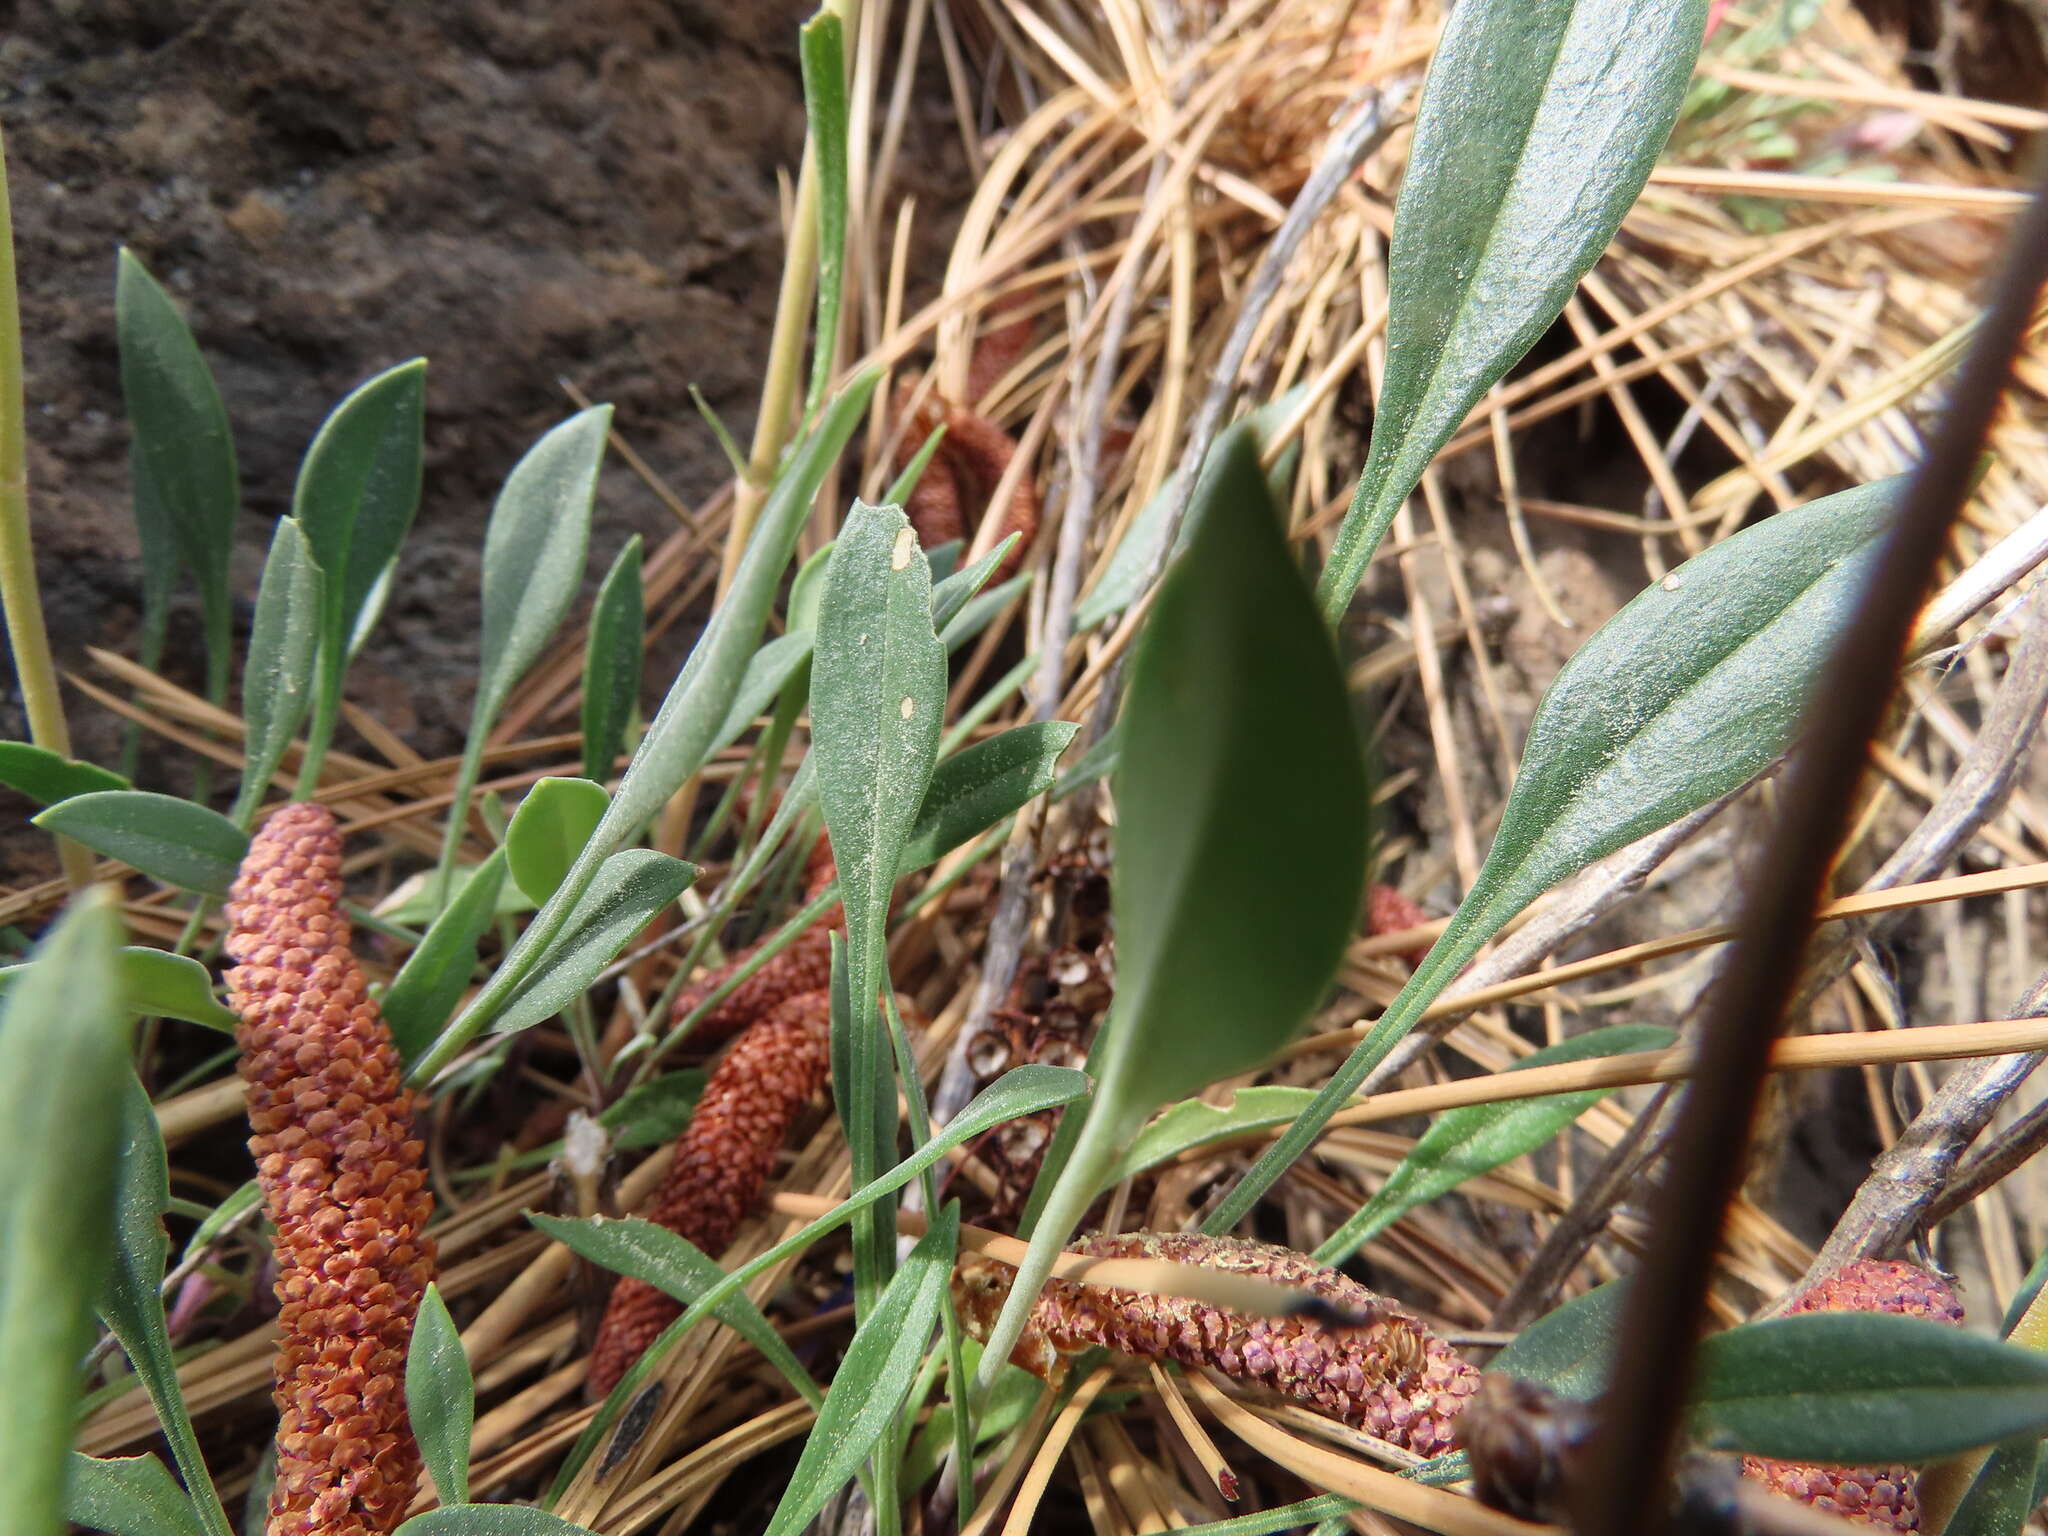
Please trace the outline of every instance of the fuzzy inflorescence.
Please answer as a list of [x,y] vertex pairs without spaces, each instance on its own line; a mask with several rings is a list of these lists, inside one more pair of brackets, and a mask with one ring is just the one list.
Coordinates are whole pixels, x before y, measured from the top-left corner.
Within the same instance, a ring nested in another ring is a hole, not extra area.
[[[1743,1475],[1814,1508],[1864,1524],[1906,1533],[1921,1528],[1916,1473],[1907,1467],[1853,1468],[1775,1461],[1752,1456],[1743,1458]],[[1912,1264],[1895,1260],[1859,1260],[1815,1284],[1785,1308],[1785,1315],[1829,1311],[1885,1312],[1956,1324],[1963,1322],[1963,1309],[1953,1288],[1944,1279]]]
[[[829,992],[813,991],[779,1000],[768,1014],[745,1028],[713,1072],[677,1148],[672,1166],[645,1217],[680,1234],[713,1258],[725,1248],[758,1200],[794,1119],[823,1085],[829,1070]],[[592,1354],[586,1386],[593,1396],[606,1395],[681,1308],[666,1293],[629,1276],[620,1280],[612,1292]]]
[[404,1369],[413,1320],[435,1266],[434,1245],[425,1230],[433,1208],[397,1052],[364,983],[341,907],[341,840],[332,815],[322,806],[295,803],[274,812],[252,843],[227,906],[229,975],[257,1175],[275,1228],[280,1339],[275,1364],[278,1470],[269,1505],[269,1536],[366,1536],[396,1529],[414,1492],[421,1467],[404,1400]]
[[[1054,1380],[1072,1357],[1095,1345],[1150,1360],[1171,1361],[1268,1387],[1421,1456],[1434,1456],[1450,1447],[1452,1424],[1479,1382],[1479,1372],[1408,1312],[1342,1274],[1288,1249],[1232,1238],[1187,1234],[1130,1233],[1087,1237],[1074,1250],[1098,1257],[1151,1259],[1198,1265],[1263,1279],[1307,1293],[1339,1315],[1370,1319],[1359,1326],[1337,1326],[1304,1316],[1253,1316],[1197,1300],[1055,1280],[1046,1285],[1011,1359],[1044,1379]],[[985,1339],[1016,1276],[1013,1267],[982,1255],[965,1259],[956,1272],[953,1294],[964,1327]]]

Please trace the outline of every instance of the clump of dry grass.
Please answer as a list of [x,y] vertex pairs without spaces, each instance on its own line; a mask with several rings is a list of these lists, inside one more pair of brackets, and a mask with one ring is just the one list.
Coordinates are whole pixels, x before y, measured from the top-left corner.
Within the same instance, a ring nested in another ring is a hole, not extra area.
[[[1301,448],[1290,516],[1299,539],[1326,543],[1350,494],[1380,354],[1387,240],[1406,142],[1398,129],[1345,181],[1266,301],[1242,369],[1213,379],[1261,256],[1340,118],[1372,90],[1413,92],[1441,20],[1435,4],[1332,0],[1161,8],[1014,0],[932,6],[867,4],[857,39],[846,355],[896,369],[908,392],[971,405],[1018,444],[985,505],[1005,509],[1034,476],[1048,516],[1024,566],[1039,578],[956,667],[952,709],[979,732],[1033,711],[1086,720],[1112,693],[1134,618],[1075,635],[1072,614],[1134,516],[1170,479],[1212,383],[1253,404],[1301,389],[1282,436]],[[2012,141],[2048,126],[2048,115],[1912,91],[1892,48],[1838,0],[1796,37],[1732,10],[1711,42],[1668,161],[1556,331],[1457,437],[1379,555],[1350,633],[1354,679],[1378,698],[1390,810],[1381,875],[1441,913],[1471,881],[1512,774],[1529,708],[1561,658],[1626,594],[1764,511],[1905,469],[1969,325],[1975,281],[2018,199]],[[2017,587],[2048,548],[2048,354],[2037,331],[1952,556],[1950,607],[1925,627],[1942,663],[1917,670],[1840,877],[1844,896],[1916,827],[1947,832],[1932,861],[1838,916],[1921,909],[1910,967],[1849,945],[1816,962],[1807,1018],[1856,1038],[1785,1045],[1830,1066],[1863,1064],[1874,1131],[1887,1146],[1939,1082],[1935,1040],[1895,1029],[2003,1017],[2034,975],[2048,840],[2029,737],[1995,727],[2029,625]],[[1414,1142],[1384,1122],[1469,1097],[1531,1047],[1608,1017],[1685,1019],[1711,953],[1744,812],[1739,806],[1557,892],[1440,1010],[1450,1030],[1375,1112],[1343,1117],[1267,1203],[1261,1230],[1306,1250],[1353,1212]],[[594,1097],[563,1034],[527,1035],[495,1090],[442,1095],[431,1145],[446,1293],[478,1374],[474,1488],[532,1490],[580,1431],[587,1276],[522,1220],[529,1207],[637,1207],[665,1176],[665,1150],[623,1169],[607,1191],[509,1161]],[[1220,1466],[1260,1505],[1335,1489],[1445,1532],[1503,1528],[1465,1502],[1393,1481],[1326,1420],[1248,1400],[1153,1373],[1124,1413],[1081,1421],[1106,1377],[1025,1422],[998,1460],[1010,1531],[1071,1484],[1097,1531],[1124,1533],[1222,1516]],[[1511,1164],[1395,1224],[1363,1256],[1384,1287],[1477,1344],[1621,1267],[1642,1226],[1625,1199],[1664,1100],[1621,1096],[1588,1110],[1558,1154]],[[724,1330],[698,1330],[672,1355],[636,1442],[579,1477],[557,1511],[606,1532],[683,1531],[721,1495],[743,1523],[761,1518],[733,1475],[807,1430],[810,1411]],[[1000,929],[994,860],[899,927],[893,972],[932,1021],[917,1047],[942,1107],[1026,951],[1055,944],[1047,883],[1022,888],[1025,930]],[[352,832],[350,874],[370,900],[434,854],[455,764],[422,760],[374,718],[352,711],[361,751],[331,754],[320,794]],[[484,789],[509,794],[574,765],[579,633],[526,679],[495,730]],[[916,225],[952,214],[898,195],[915,97],[939,80],[974,183],[942,274],[911,269]],[[1991,1188],[1936,1243],[1995,1315],[2043,1238],[2040,1193],[2025,1176]],[[1814,1262],[1812,1201],[1796,1232],[1762,1186],[1735,1210],[1712,1305],[1728,1321],[1790,1287]],[[645,570],[652,638],[703,612],[741,491],[676,514]],[[214,1327],[180,1372],[195,1415],[217,1437],[259,1415],[268,1373],[265,1327],[242,1317]],[[237,720],[111,655],[83,693],[201,755],[237,762]],[[1274,1071],[1273,1081],[1317,1082],[1394,990],[1413,931],[1359,941],[1324,1026]],[[831,1122],[813,1126],[779,1174],[784,1204],[744,1224],[726,1262],[763,1252],[799,1200],[845,1192],[844,1142]],[[846,1331],[832,1256],[822,1253],[750,1287],[791,1336],[829,1345]],[[1179,1229],[1245,1154],[1226,1148],[1122,1191],[1110,1214],[1132,1227]],[[1028,872],[1098,845],[1101,813],[1081,796],[1023,820],[1010,846]],[[620,1042],[668,982],[685,939],[652,933],[603,999]],[[239,1109],[231,1078],[170,1095],[159,1110],[175,1151]],[[107,1455],[154,1432],[149,1403],[129,1390],[92,1415],[81,1448]],[[1990,759],[2020,770],[2013,795],[1987,819],[1942,794]],[[898,421],[877,404],[858,489],[878,496],[898,462]],[[971,382],[977,339],[1037,321],[1001,376]],[[164,892],[128,902],[131,929],[169,939],[180,925]],[[0,896],[7,922],[48,910],[59,893],[41,887]],[[744,742],[703,776],[713,795],[752,770]],[[1985,1025],[1967,1038],[1974,1053],[2048,1044]],[[954,1178],[995,1198],[999,1181],[969,1149]],[[851,486],[828,487],[808,542],[825,540]],[[974,554],[991,547],[1003,518],[967,508]]]

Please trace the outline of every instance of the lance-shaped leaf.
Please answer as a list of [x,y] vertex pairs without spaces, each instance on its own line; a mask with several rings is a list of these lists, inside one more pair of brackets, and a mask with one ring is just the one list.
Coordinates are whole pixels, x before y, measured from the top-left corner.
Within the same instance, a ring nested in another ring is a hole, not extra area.
[[540,1509],[510,1505],[463,1504],[424,1512],[407,1520],[398,1529],[397,1536],[595,1536],[586,1528]]
[[167,1160],[163,1141],[149,1097],[131,1071],[122,1089],[118,1119],[121,1141],[115,1212],[115,1250],[99,1308],[147,1391],[175,1461],[188,1486],[198,1492],[191,1504],[211,1536],[229,1536],[230,1526],[208,1472],[179,1382],[161,1291],[168,1243],[162,1219],[170,1200]]
[[[683,1334],[766,1269],[802,1251],[933,1166],[950,1151],[1005,1122],[1076,1101],[1090,1092],[1089,1078],[1076,1070],[1032,1064],[1012,1069],[980,1093],[955,1118],[906,1159],[752,1261],[740,1266],[693,1300],[684,1313],[653,1342],[615,1388],[571,1452],[553,1487],[556,1494],[566,1487],[616,1422],[621,1409],[639,1392],[668,1351]],[[590,1232],[604,1225],[601,1219],[565,1220],[535,1214],[528,1218],[545,1233],[580,1251]]]
[[816,492],[863,415],[880,375],[870,369],[857,378],[828,406],[813,434],[792,454],[765,503],[725,601],[718,607],[641,741],[600,826],[561,885],[498,966],[490,982],[414,1068],[415,1079],[428,1080],[486,1027],[548,957],[571,913],[607,857],[637,831],[702,764],[759,641],[775,591]]
[[2038,1504],[2042,1443],[2037,1435],[2024,1435],[1997,1446],[1974,1477],[1944,1531],[1944,1536],[2021,1536],[2029,1516]]
[[230,819],[246,829],[251,825],[265,792],[310,707],[320,634],[323,575],[296,520],[286,516],[278,521],[260,583],[244,670],[242,693],[246,737],[244,778]]
[[[233,607],[228,573],[240,496],[235,450],[228,418],[212,375],[186,323],[167,294],[131,252],[124,248],[117,257],[116,318],[123,396],[133,436],[132,455],[136,512],[146,554],[160,548],[166,539],[199,580],[211,692],[220,693],[230,660]],[[168,596],[170,571],[165,567],[145,578],[146,592],[158,603]]]
[[1880,1313],[1807,1313],[1747,1324],[1714,1336],[1701,1344],[1692,1426],[1715,1445],[1783,1460],[1845,1465],[1916,1464],[2017,1437],[2048,1433],[2048,1357],[1940,1323]]
[[[855,502],[828,563],[817,628],[811,694],[813,745],[820,795],[847,917],[846,963],[849,1005],[843,1051],[834,1048],[834,1092],[849,1141],[855,1183],[865,1183],[885,1166],[895,1118],[894,1080],[875,1010],[878,990],[886,984],[886,920],[902,851],[911,833],[936,760],[946,689],[946,653],[933,630],[930,570],[902,509]],[[864,1310],[888,1263],[879,1235],[883,1214],[856,1227],[857,1288]]]
[[588,408],[546,432],[513,468],[498,497],[487,529],[483,557],[483,616],[479,680],[444,837],[439,873],[443,894],[447,891],[492,726],[512,688],[557,630],[583,579],[597,475],[608,437],[611,408],[607,405]]
[[514,814],[506,830],[504,849],[511,875],[523,893],[538,905],[552,895],[603,817],[610,800],[602,786],[584,778],[545,777],[536,782]]
[[592,985],[598,974],[653,916],[677,898],[696,877],[697,866],[650,849],[627,849],[607,859],[571,913],[548,963],[514,998],[495,1024],[496,1032],[510,1033],[529,1028],[559,1013]]
[[905,1260],[873,1312],[854,1336],[769,1526],[767,1536],[790,1536],[804,1528],[894,1428],[896,1415],[918,1371],[952,1275],[959,1228],[959,1205],[949,1200]]
[[[117,953],[117,971],[124,1008],[139,1015],[175,1018],[231,1033],[238,1023],[235,1015],[221,1004],[214,992],[211,974],[195,959],[143,946],[127,946]],[[0,968],[0,995],[27,976],[33,961]]]
[[157,880],[204,894],[225,897],[248,846],[248,834],[217,812],[192,802],[150,792],[126,790],[97,792],[73,797],[48,807],[33,819],[36,826],[68,836]]
[[1221,1078],[1262,1067],[1297,1030],[1326,989],[1357,920],[1365,887],[1369,791],[1341,666],[1287,543],[1246,423],[1228,428],[1212,451],[1215,470],[1189,513],[1196,521],[1189,546],[1166,576],[1133,658],[1115,787],[1118,821],[1112,891],[1118,938],[1118,994],[1089,1061],[1098,1083],[1094,1104],[1045,1200],[1010,1299],[987,1342],[979,1390],[992,1386],[1057,1251],[1096,1196],[1110,1168],[1151,1111]]
[[1018,726],[965,749],[939,763],[931,775],[919,811],[899,855],[896,873],[903,875],[923,868],[1014,812],[1052,784],[1058,760],[1079,728],[1071,722],[1051,721]]
[[1496,838],[1476,881],[1447,927],[1378,1022],[1291,1129],[1269,1149],[1212,1213],[1205,1229],[1226,1232],[1250,1209],[1480,948],[1547,889],[1591,863],[1739,787],[1789,747],[1811,683],[1863,584],[1904,482],[1894,479],[1846,491],[1771,518],[1704,551],[1634,598],[1571,657],[1539,704]]
[[1488,1371],[1544,1385],[1562,1396],[1588,1402],[1605,1389],[1628,1283],[1617,1279],[1560,1306],[1525,1328],[1489,1364]]
[[806,418],[816,411],[835,368],[844,281],[848,201],[848,115],[843,22],[833,10],[824,7],[800,29],[800,60],[809,129],[810,171],[817,179],[817,314],[812,375],[805,404]]
[[70,1458],[70,1478],[65,1500],[64,1519],[107,1536],[215,1536],[199,1520],[190,1499],[155,1454],[145,1454],[130,1458],[92,1458],[73,1452]]
[[92,1305],[112,1264],[121,1121],[114,1109],[130,1077],[130,1018],[122,1007],[114,974],[120,927],[112,889],[99,885],[80,895],[35,952],[29,977],[13,990],[0,1017],[0,1164],[10,1171],[0,1193],[0,1430],[0,1466],[6,1470],[0,1529],[38,1535],[61,1528],[82,1357],[92,1339]]
[[338,709],[341,681],[359,617],[402,544],[417,511],[421,489],[425,361],[416,358],[371,378],[348,395],[325,421],[310,445],[295,486],[292,512],[323,575],[320,662],[306,776],[316,773]]
[[794,630],[765,643],[750,660],[735,697],[714,738],[711,750],[715,753],[736,740],[773,704],[802,666],[810,660],[814,638],[808,630]]
[[421,944],[411,953],[381,1000],[381,1010],[404,1060],[411,1062],[427,1048],[451,1014],[477,963],[477,946],[499,912],[499,893],[504,884],[507,854],[501,846],[470,874],[454,897],[434,919]]
[[1639,195],[1674,124],[1703,34],[1708,0],[1477,0],[1452,10],[1428,72],[1396,213],[1388,267],[1387,355],[1365,470],[1323,575],[1319,596],[1332,624],[1341,616],[1381,537],[1429,463],[1477,402],[1554,322]]
[[[1440,1115],[1369,1201],[1315,1251],[1317,1262],[1340,1265],[1365,1244],[1410,1211],[1507,1162],[1545,1144],[1613,1090],[1597,1089],[1463,1107]],[[1509,1071],[1617,1054],[1667,1048],[1676,1037],[1670,1029],[1645,1025],[1620,1025],[1600,1029],[1535,1051],[1514,1064]]]
[[608,572],[592,608],[585,654],[581,715],[584,776],[600,783],[610,778],[624,749],[627,726],[639,696],[642,671],[645,621],[642,579],[642,541],[637,533],[627,540]]
[[407,1407],[410,1423],[436,1492],[444,1506],[465,1503],[468,1497],[468,1472],[474,1413],[474,1382],[460,1336],[435,1284],[430,1283],[421,1301],[408,1350],[405,1379]]
[[130,781],[121,775],[83,761],[65,758],[44,748],[17,741],[0,741],[0,784],[45,806],[79,795],[130,788]]

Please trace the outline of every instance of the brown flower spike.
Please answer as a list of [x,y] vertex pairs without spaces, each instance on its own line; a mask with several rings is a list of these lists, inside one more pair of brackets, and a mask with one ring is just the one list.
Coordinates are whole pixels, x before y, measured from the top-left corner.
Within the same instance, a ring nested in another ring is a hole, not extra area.
[[414,1493],[421,1465],[403,1399],[404,1369],[413,1320],[435,1266],[433,1241],[424,1233],[432,1208],[399,1059],[355,959],[341,906],[341,839],[325,807],[294,803],[275,812],[252,842],[227,906],[229,980],[259,1183],[275,1226],[280,1339],[274,1373],[278,1409],[277,1474],[269,1505],[269,1536],[367,1536],[394,1531]]
[[[713,1072],[679,1145],[661,1190],[644,1215],[679,1234],[716,1259],[757,1202],[795,1117],[824,1084],[829,1070],[830,992],[812,991],[780,999],[768,1015],[746,1027]],[[682,1310],[672,1297],[642,1281],[626,1276],[614,1287],[594,1346],[586,1388],[594,1398],[608,1394],[645,1349]]]
[[[1916,1472],[1906,1467],[1852,1468],[1781,1462],[1746,1455],[1742,1474],[1779,1493],[1858,1523],[1906,1533],[1920,1530]],[[1817,1283],[1786,1308],[1785,1315],[1827,1311],[1885,1312],[1956,1324],[1963,1322],[1963,1310],[1955,1291],[1945,1280],[1909,1263],[1893,1260],[1859,1260]]]
[[[1074,1250],[1101,1257],[1159,1259],[1258,1277],[1307,1292],[1343,1315],[1371,1317],[1363,1327],[1334,1326],[1305,1317],[1256,1317],[1198,1301],[1057,1280],[1048,1283],[1011,1358],[1018,1365],[1051,1382],[1071,1358],[1094,1345],[1143,1358],[1215,1369],[1228,1377],[1253,1382],[1322,1410],[1383,1440],[1428,1458],[1451,1448],[1453,1421],[1479,1384],[1479,1372],[1409,1313],[1342,1274],[1287,1249],[1245,1240],[1190,1234],[1131,1233],[1085,1237]],[[953,1295],[964,1327],[985,1339],[1015,1278],[1014,1267],[975,1255],[956,1270]]]

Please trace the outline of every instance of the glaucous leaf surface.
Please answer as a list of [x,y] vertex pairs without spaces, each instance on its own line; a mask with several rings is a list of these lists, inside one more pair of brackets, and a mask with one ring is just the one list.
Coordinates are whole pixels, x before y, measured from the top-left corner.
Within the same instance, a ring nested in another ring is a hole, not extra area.
[[642,674],[645,625],[641,538],[637,533],[629,538],[608,572],[593,604],[585,650],[581,718],[584,776],[600,783],[610,778],[625,747],[626,731],[638,698]]
[[436,916],[420,944],[411,952],[381,999],[381,1010],[404,1060],[411,1062],[428,1048],[453,1011],[477,964],[478,944],[500,911],[500,892],[505,883],[507,854],[501,846],[461,882],[454,896]]
[[80,760],[68,759],[44,748],[17,741],[0,741],[0,784],[46,806],[78,795],[131,788],[130,781],[121,775]]
[[162,1463],[153,1453],[126,1458],[93,1458],[74,1452],[70,1458],[70,1478],[65,1498],[64,1519],[105,1536],[215,1536],[197,1517],[192,1502]]
[[436,1492],[444,1506],[467,1503],[471,1436],[474,1419],[474,1382],[459,1334],[435,1283],[430,1283],[420,1305],[408,1350],[405,1379],[406,1404],[413,1432]]
[[50,806],[33,818],[35,825],[68,836],[104,855],[122,861],[147,877],[202,894],[225,897],[248,847],[248,835],[225,816],[192,802],[147,791],[100,791],[72,797]]
[[246,760],[244,778],[230,819],[245,829],[253,823],[259,805],[310,707],[319,644],[323,578],[308,543],[294,518],[279,518],[259,586],[244,667],[242,694]]

